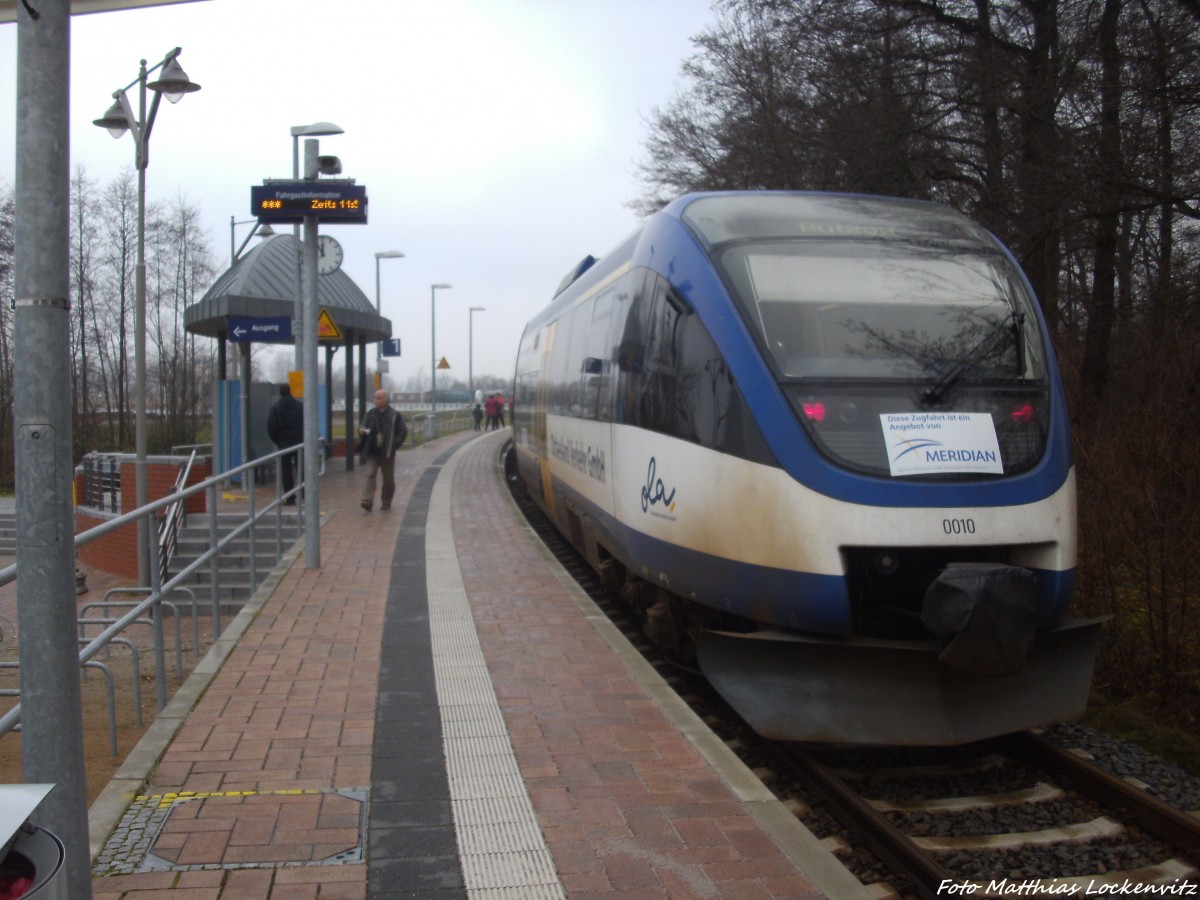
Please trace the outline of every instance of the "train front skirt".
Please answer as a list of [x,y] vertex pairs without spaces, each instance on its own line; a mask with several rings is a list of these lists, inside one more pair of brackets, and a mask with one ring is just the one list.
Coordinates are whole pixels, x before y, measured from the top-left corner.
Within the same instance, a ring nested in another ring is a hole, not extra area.
[[1038,634],[1020,672],[1002,675],[977,675],[951,669],[938,659],[942,648],[935,642],[905,642],[855,638],[830,640],[773,630],[744,634],[712,631],[701,633],[698,648],[700,668],[722,696],[759,733],[771,739],[858,744],[909,745],[955,745],[1077,718],[1085,712],[1103,618],[1068,621]]

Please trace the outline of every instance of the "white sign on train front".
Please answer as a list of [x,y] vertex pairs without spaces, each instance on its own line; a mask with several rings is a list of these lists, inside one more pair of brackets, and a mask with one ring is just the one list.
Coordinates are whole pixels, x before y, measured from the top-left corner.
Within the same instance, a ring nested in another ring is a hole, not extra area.
[[993,420],[989,413],[941,413],[912,412],[880,414],[880,419],[888,454],[890,471],[893,476],[928,474],[969,473],[1003,474],[1003,467]]

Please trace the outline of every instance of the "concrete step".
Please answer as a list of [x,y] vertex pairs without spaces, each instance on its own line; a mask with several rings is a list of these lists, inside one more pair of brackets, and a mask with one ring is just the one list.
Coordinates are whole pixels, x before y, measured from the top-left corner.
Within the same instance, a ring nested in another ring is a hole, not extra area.
[[16,548],[16,537],[15,512],[6,512],[0,512],[0,554],[15,554]]
[[[258,585],[251,584],[249,563],[252,556],[249,532],[243,532],[226,547],[220,557],[218,599],[223,607],[239,608],[251,596]],[[172,573],[177,573],[199,558],[211,546],[207,516],[194,515],[187,526],[180,529],[175,550],[169,568]],[[268,515],[256,525],[253,555],[259,584],[268,576],[276,564],[276,536],[275,517]],[[278,545],[281,555],[287,552],[301,536],[295,513],[283,515]],[[198,598],[209,599],[211,595],[211,568],[207,563],[191,574],[185,583],[194,590]],[[244,521],[244,515],[218,515],[217,531],[219,541]]]

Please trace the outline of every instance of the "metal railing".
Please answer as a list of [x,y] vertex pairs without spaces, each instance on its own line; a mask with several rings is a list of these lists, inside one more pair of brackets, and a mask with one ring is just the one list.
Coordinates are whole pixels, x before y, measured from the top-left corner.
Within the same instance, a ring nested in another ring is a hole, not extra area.
[[81,463],[84,479],[84,495],[80,500],[80,504],[104,511],[119,511],[121,506],[121,462],[128,454],[118,454],[93,452],[85,455]]
[[[169,566],[177,545],[179,531],[186,519],[185,504],[181,501],[170,506],[165,515],[158,520],[158,536],[161,571],[160,578],[165,581],[169,576]],[[187,463],[180,467],[178,478],[168,494],[178,494],[186,485],[196,457],[196,450],[193,449]]]
[[469,407],[463,407],[432,413],[416,413],[408,417],[409,431],[407,442],[409,446],[416,447],[442,436],[475,427]]
[[[75,536],[76,549],[127,526],[134,527],[140,518],[149,517],[150,585],[121,589],[127,593],[147,593],[144,600],[126,603],[108,601],[107,606],[126,608],[121,614],[101,619],[84,619],[79,623],[102,626],[102,630],[92,638],[81,640],[80,665],[86,668],[98,654],[113,643],[133,644],[119,636],[131,625],[148,625],[152,628],[157,709],[161,711],[167,704],[167,668],[162,616],[167,603],[162,598],[178,590],[191,591],[182,583],[205,565],[209,565],[211,631],[213,643],[221,637],[220,556],[243,534],[248,535],[251,585],[258,585],[255,547],[259,522],[273,513],[274,523],[274,555],[276,564],[282,559],[283,505],[290,497],[299,496],[303,489],[303,445],[296,445],[263,456],[112,519]],[[165,579],[159,563],[159,548],[154,521],[160,512],[174,506],[182,507],[188,498],[202,493],[207,494],[208,549],[173,576]],[[275,461],[285,453],[298,454],[298,482],[290,492],[283,492],[281,466],[275,465],[275,496],[258,509],[254,490],[247,491],[249,505],[242,520],[221,537],[218,526],[218,493],[229,477],[243,473],[251,477],[253,468]],[[21,707],[19,702],[0,717],[0,738],[20,727]],[[0,587],[17,579],[17,564],[0,569]],[[296,504],[300,533],[304,530],[303,503]],[[322,449],[318,448],[321,475],[325,469]],[[193,601],[193,628],[195,634],[198,609]],[[198,636],[195,651],[199,653]]]

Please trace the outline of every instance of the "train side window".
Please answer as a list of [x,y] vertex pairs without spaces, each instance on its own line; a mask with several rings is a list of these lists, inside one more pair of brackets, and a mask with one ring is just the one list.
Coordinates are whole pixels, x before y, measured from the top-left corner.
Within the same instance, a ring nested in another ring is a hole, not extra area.
[[617,414],[620,420],[750,460],[774,464],[768,447],[752,417],[724,359],[704,324],[658,275],[650,274],[635,294],[623,327],[617,354],[619,373]]
[[678,384],[677,332],[681,318],[677,305],[669,301],[669,288],[664,281],[657,279],[647,305],[645,354],[638,413],[642,426],[658,431],[681,436],[680,419]]
[[569,397],[570,361],[571,357],[569,352],[571,341],[572,313],[568,312],[553,322],[554,334],[547,348],[549,363],[547,367],[546,403],[548,413],[555,415],[564,415],[568,414]]
[[608,289],[596,296],[592,306],[591,315],[585,343],[585,354],[582,359],[580,376],[581,414],[584,418],[595,419],[602,418],[600,411],[602,399],[607,393],[605,386],[608,376],[609,363],[606,358],[614,296],[616,291],[615,287]]
[[584,401],[580,369],[581,361],[585,355],[593,301],[589,298],[563,315],[558,321],[558,333],[551,353],[553,382],[551,391],[555,398],[553,411],[558,414],[579,417],[584,415]]

